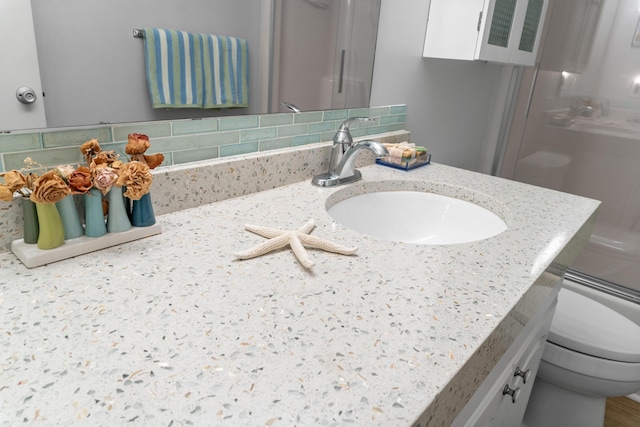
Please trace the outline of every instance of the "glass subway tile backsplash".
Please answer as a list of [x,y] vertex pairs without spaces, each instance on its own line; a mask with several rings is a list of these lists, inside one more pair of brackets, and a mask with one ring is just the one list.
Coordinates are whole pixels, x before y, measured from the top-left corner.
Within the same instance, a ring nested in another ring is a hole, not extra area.
[[377,118],[376,122],[354,122],[351,126],[352,136],[358,137],[405,129],[406,111],[406,105],[310,112],[220,117],[186,120],[131,123],[33,131],[21,131],[9,133],[0,133],[0,172],[25,167],[24,159],[28,157],[47,168],[68,164],[84,163],[79,148],[86,140],[97,138],[103,150],[115,150],[122,158],[126,158],[124,151],[128,133],[142,133],[150,136],[151,146],[149,153],[161,152],[166,156],[163,165],[178,164],[303,145],[331,140],[341,123],[349,117],[364,116]]

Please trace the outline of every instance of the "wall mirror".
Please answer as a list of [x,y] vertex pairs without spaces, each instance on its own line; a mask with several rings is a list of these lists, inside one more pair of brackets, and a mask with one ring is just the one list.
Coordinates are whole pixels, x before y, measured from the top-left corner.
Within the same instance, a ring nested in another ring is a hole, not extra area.
[[[138,0],[89,1],[85,0],[31,0],[31,10],[43,95],[37,102],[43,102],[47,128],[230,115],[284,112],[283,101],[291,103],[304,110],[368,107],[380,4],[380,0]],[[152,109],[144,69],[143,40],[133,37],[133,29],[155,27],[247,38],[250,51],[250,99],[248,108],[207,110],[201,109]],[[0,102],[0,131],[39,128],[43,126],[12,125],[5,109]],[[16,82],[12,82],[0,94],[15,103]],[[0,27],[0,33],[5,40],[15,40],[19,50],[21,37],[15,34],[4,34]],[[25,0],[0,0],[3,11],[18,3]],[[18,106],[22,111],[32,107]],[[0,87],[7,79],[1,78]]]

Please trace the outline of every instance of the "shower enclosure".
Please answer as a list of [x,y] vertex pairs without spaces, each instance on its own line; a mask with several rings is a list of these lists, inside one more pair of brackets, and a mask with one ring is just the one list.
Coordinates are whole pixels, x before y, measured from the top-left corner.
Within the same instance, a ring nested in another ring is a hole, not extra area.
[[584,250],[572,266],[570,277],[576,281],[640,303],[640,0],[555,0],[539,67],[530,74],[533,84],[523,108],[526,112],[526,122],[515,126],[525,126],[520,134],[512,132],[504,156],[501,175],[520,181],[597,199],[602,201],[594,231]]
[[[369,102],[380,7],[380,0],[275,0],[273,14],[274,25],[271,93],[270,112],[283,111],[281,102],[291,103],[305,111],[346,108],[369,107]],[[307,55],[307,51],[312,51],[314,55]]]

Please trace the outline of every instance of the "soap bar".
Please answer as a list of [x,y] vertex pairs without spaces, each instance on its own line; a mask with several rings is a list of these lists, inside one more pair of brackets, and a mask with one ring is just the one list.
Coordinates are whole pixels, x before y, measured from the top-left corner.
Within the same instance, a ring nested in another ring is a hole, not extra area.
[[407,142],[403,142],[395,144],[384,144],[385,148],[387,148],[389,155],[382,159],[383,161],[404,166],[415,163],[417,161],[422,157],[426,158],[427,154],[426,148],[421,146],[416,146],[415,144]]

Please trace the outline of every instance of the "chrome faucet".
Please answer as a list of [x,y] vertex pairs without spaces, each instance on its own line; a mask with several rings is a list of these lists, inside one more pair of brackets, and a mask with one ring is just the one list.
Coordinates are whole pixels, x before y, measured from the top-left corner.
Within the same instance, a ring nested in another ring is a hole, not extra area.
[[328,172],[313,177],[312,184],[319,186],[333,186],[353,182],[361,179],[361,173],[355,169],[355,162],[357,153],[362,149],[366,149],[374,153],[377,158],[381,158],[389,154],[387,150],[381,143],[371,140],[366,140],[354,143],[349,130],[350,123],[357,120],[362,121],[374,121],[375,119],[363,117],[355,117],[347,119],[343,122],[333,139],[332,149]]

